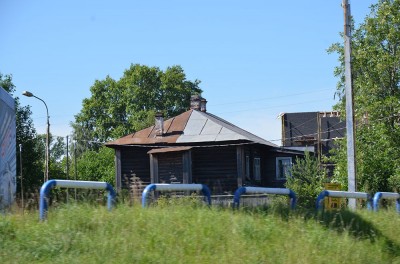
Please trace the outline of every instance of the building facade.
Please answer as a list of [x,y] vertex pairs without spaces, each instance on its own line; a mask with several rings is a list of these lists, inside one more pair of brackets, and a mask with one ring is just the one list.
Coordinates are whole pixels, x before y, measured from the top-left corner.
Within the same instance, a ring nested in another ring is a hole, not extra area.
[[246,131],[206,111],[205,100],[200,97],[197,102],[192,102],[191,109],[179,115],[164,121],[161,115],[156,116],[155,125],[108,143],[105,146],[115,149],[116,157],[116,189],[133,188],[139,189],[151,183],[197,183],[206,184],[211,190],[213,194],[232,194],[238,187],[245,186],[283,187],[291,165],[298,156],[302,156],[304,152],[293,150],[285,149]]

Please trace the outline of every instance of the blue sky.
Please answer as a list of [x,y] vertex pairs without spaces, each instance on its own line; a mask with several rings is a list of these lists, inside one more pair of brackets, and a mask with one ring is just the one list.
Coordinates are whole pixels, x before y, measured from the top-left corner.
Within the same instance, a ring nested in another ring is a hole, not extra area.
[[[334,103],[334,94],[337,80],[333,75],[334,67],[338,64],[336,55],[327,54],[326,49],[333,43],[342,41],[338,33],[343,30],[343,11],[340,0],[319,1],[205,0],[92,1],[58,1],[0,0],[0,73],[12,75],[22,105],[31,105],[33,121],[39,133],[46,133],[46,113],[43,103],[36,99],[22,96],[22,91],[27,90],[46,101],[50,113],[51,132],[58,136],[65,136],[71,133],[70,123],[81,109],[83,99],[90,96],[90,88],[96,79],[103,79],[108,75],[115,79],[119,79],[132,62],[157,67],[163,70],[172,65],[182,65],[189,80],[200,79],[203,95],[208,101],[208,111],[276,144],[280,144],[281,133],[280,120],[276,117],[283,112],[329,111]],[[356,23],[361,23],[369,11],[369,6],[378,0],[352,0],[351,11]]]

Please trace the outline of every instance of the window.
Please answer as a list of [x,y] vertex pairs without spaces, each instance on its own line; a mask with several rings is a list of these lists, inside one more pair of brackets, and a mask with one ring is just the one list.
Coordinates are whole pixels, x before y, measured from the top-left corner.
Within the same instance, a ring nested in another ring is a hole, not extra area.
[[246,179],[249,179],[250,181],[250,157],[247,155],[246,154],[245,161],[245,175]]
[[261,181],[261,173],[260,162],[260,158],[254,158],[254,180],[259,181]]
[[290,157],[279,157],[277,158],[276,159],[276,179],[283,180],[281,179],[285,179],[290,176],[290,171],[292,164],[292,158]]

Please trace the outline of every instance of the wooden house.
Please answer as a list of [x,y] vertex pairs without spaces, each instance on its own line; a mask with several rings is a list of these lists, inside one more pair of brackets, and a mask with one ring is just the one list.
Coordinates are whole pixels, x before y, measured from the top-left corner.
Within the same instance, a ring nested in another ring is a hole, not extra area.
[[127,188],[134,184],[140,186],[145,186],[150,183],[199,183],[206,184],[211,190],[213,194],[231,194],[240,186],[282,187],[288,174],[288,170],[297,155],[303,155],[303,152],[285,149],[250,133],[212,114],[206,112],[204,99],[197,97],[192,100],[191,109],[179,115],[164,121],[161,115],[157,115],[155,125],[108,143],[105,146],[115,149],[116,157],[116,189]]

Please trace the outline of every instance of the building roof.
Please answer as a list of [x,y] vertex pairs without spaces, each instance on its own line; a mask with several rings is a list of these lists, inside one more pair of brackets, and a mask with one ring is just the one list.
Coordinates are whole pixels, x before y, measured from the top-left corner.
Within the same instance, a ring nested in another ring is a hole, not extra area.
[[161,144],[170,145],[196,143],[205,143],[235,141],[257,143],[274,147],[278,146],[255,135],[232,124],[212,114],[196,110],[191,109],[175,117],[169,119],[164,122],[164,133],[161,137],[156,135],[155,126],[152,126],[137,132],[107,143],[106,145],[110,147],[126,145],[157,145]]
[[157,148],[153,149],[147,152],[147,154],[155,154],[162,153],[173,152],[177,152],[186,151],[192,149],[192,147],[186,146],[180,146],[176,147],[175,147]]

